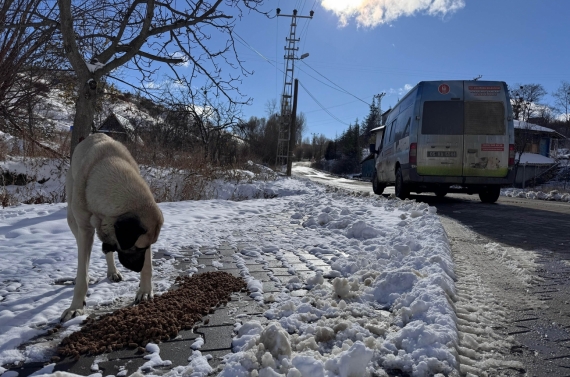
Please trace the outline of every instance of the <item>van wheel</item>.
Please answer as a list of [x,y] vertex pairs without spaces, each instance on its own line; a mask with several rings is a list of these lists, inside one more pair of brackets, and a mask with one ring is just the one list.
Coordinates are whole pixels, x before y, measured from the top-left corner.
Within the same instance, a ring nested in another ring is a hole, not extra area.
[[441,198],[445,197],[447,195],[447,191],[441,190],[437,190],[439,191],[435,191],[434,193],[436,197]]
[[399,166],[396,172],[395,187],[395,195],[402,200],[407,198],[410,194],[410,190],[408,184],[405,183],[403,179],[403,175],[400,167]]
[[373,192],[378,195],[381,195],[386,187],[386,184],[381,183],[378,181],[377,172],[375,169],[372,181],[373,188]]
[[500,187],[498,186],[492,186],[485,188],[483,191],[479,192],[479,196],[481,201],[484,203],[495,203],[498,199],[500,195]]

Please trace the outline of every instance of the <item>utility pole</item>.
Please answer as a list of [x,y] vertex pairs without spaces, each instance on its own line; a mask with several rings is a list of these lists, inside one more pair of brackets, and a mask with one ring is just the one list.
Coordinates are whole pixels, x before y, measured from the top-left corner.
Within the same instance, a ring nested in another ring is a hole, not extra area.
[[382,98],[387,94],[384,92],[382,92],[382,93],[374,95],[374,98],[377,99],[378,102],[377,107],[379,112],[379,116],[377,118],[377,122],[376,127],[378,127],[382,125],[382,115],[381,102]]
[[286,174],[289,178],[291,176],[292,164],[292,153],[295,146],[296,130],[296,116],[298,93],[298,79],[295,79],[294,90],[293,105],[291,117],[291,122],[289,138],[289,144]]
[[310,16],[303,16],[297,15],[297,10],[293,9],[293,14],[289,15],[281,14],[281,10],[277,7],[276,12],[278,17],[290,17],[291,21],[289,37],[286,37],[285,56],[284,85],[281,100],[281,104],[279,120],[278,143],[277,149],[276,166],[277,170],[281,170],[285,164],[287,177],[291,175],[290,168],[290,163],[292,152],[292,144],[290,140],[293,138],[292,132],[294,117],[292,113],[291,105],[293,94],[294,62],[305,58],[310,55],[306,53],[297,58],[295,54],[299,49],[296,44],[301,40],[296,37],[297,18],[304,18],[312,19],[315,11],[310,11]]

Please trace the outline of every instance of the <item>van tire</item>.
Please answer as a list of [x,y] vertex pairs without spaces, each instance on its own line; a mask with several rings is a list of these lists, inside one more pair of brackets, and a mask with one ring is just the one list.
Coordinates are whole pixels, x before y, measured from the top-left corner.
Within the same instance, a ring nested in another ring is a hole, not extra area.
[[439,191],[435,191],[434,193],[436,197],[441,198],[445,197],[448,193],[447,191],[441,190],[437,190]]
[[495,203],[498,199],[500,195],[500,186],[488,186],[490,187],[486,187],[483,191],[479,192],[479,195],[481,202],[486,203]]
[[410,194],[410,190],[408,184],[404,182],[402,171],[400,167],[397,168],[395,179],[395,196],[403,200],[407,198]]
[[386,187],[386,184],[381,183],[378,181],[377,172],[378,171],[374,170],[373,178],[372,180],[373,192],[378,195],[381,195]]

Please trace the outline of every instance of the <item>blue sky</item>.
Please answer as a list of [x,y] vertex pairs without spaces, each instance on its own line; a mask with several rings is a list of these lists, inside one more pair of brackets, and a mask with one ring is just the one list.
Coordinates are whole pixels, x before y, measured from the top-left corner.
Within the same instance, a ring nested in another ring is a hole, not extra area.
[[[564,0],[272,0],[266,2],[266,9],[280,7],[283,14],[291,14],[293,9],[298,9],[300,15],[307,15],[312,8],[316,12],[312,20],[298,20],[297,37],[301,37],[299,55],[308,52],[311,56],[296,64],[295,76],[332,116],[322,109],[303,88],[299,88],[298,111],[305,113],[307,121],[305,137],[314,133],[333,138],[346,130],[348,124],[366,117],[373,94],[386,92],[381,108],[386,109],[418,82],[423,80],[456,79],[472,79],[482,74],[484,80],[501,80],[511,85],[517,83],[538,83],[543,85],[548,93],[554,92],[560,85],[562,80],[570,81],[570,27],[568,23],[570,1]],[[283,88],[283,50],[291,19],[284,17],[268,19],[256,14],[250,14],[236,24],[236,31],[252,48],[238,42],[239,52],[246,68],[255,71],[253,75],[244,79],[241,90],[253,99],[253,105],[244,108],[244,116],[266,116],[266,103],[273,98],[279,102]],[[332,82],[350,94],[331,88]],[[553,99],[547,94],[543,102],[553,104]],[[251,49],[257,50],[263,57]]]

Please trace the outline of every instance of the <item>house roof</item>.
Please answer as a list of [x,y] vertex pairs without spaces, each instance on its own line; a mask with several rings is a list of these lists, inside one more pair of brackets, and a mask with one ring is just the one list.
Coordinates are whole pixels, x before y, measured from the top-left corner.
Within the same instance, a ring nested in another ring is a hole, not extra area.
[[535,131],[551,133],[555,133],[556,131],[552,129],[535,124],[527,122],[522,122],[518,120],[513,120],[515,129],[525,129]]
[[535,124],[527,122],[522,122],[518,120],[513,120],[515,129],[528,130],[538,132],[542,132],[546,133],[551,134],[552,137],[557,138],[562,138],[566,139],[566,136],[563,135],[552,129]]
[[134,128],[131,123],[128,119],[118,114],[114,113],[113,114],[122,126],[127,130],[131,132],[134,132]]

